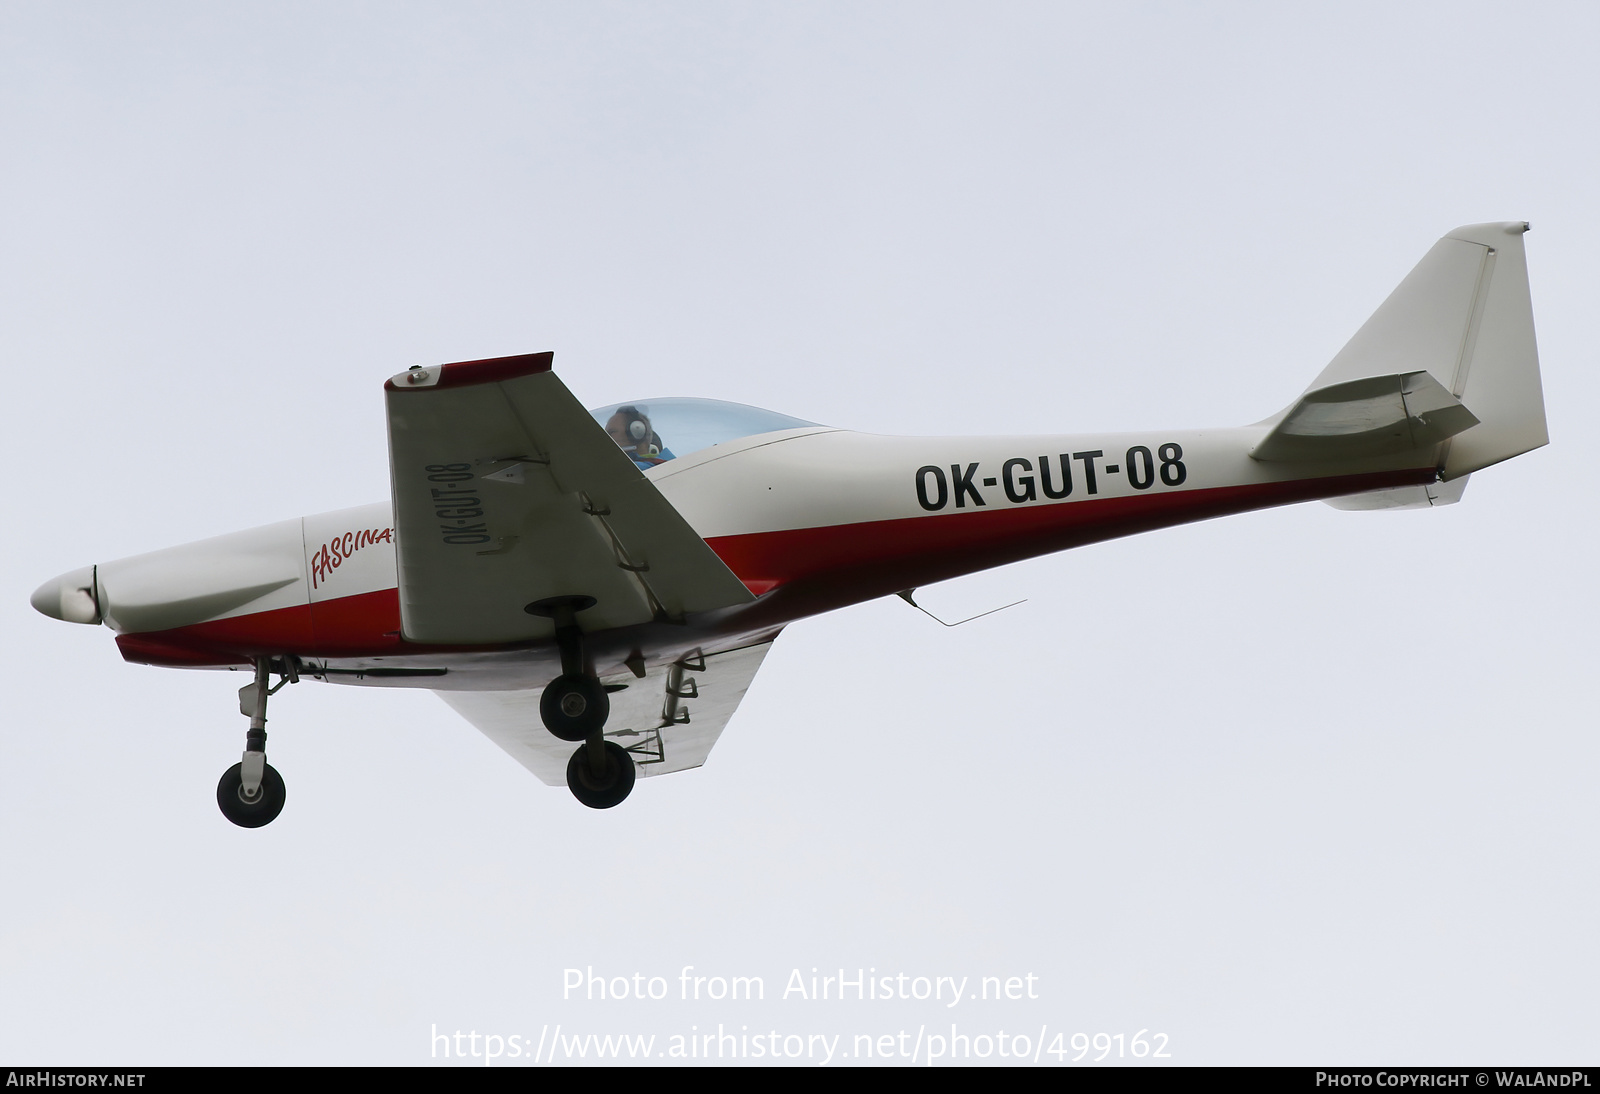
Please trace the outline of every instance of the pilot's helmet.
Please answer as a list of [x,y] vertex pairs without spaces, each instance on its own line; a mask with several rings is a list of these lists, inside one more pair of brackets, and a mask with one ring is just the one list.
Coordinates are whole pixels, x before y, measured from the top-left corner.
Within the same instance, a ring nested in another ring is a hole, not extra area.
[[626,436],[636,445],[642,442],[647,442],[651,437],[652,432],[647,415],[638,407],[630,405],[619,408],[615,415],[623,417],[623,430]]
[[607,426],[607,430],[618,444],[626,450],[631,449],[638,457],[649,458],[657,456],[661,449],[661,439],[653,431],[646,411],[637,405],[623,405],[616,410]]

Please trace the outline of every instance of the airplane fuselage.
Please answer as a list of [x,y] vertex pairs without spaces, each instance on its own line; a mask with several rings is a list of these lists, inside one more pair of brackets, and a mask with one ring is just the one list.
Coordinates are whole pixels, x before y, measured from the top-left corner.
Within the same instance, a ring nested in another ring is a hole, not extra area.
[[[814,427],[748,437],[683,456],[645,474],[756,598],[746,605],[590,634],[590,653],[598,676],[622,673],[628,657],[662,665],[693,651],[727,650],[772,634],[794,619],[1034,556],[1156,528],[1277,505],[1432,482],[1436,466],[1397,466],[1395,457],[1374,457],[1357,466],[1259,462],[1249,456],[1265,427],[1091,435],[976,438],[900,438]],[[106,564],[59,579],[64,595],[89,572],[95,603],[129,661],[177,667],[249,667],[258,656],[298,658],[303,674],[337,682],[468,690],[536,687],[560,673],[559,655],[551,641],[508,642],[489,646],[422,645],[407,640],[400,622],[392,506],[383,502],[288,521]],[[480,490],[486,512],[476,519],[493,529],[493,490]]]

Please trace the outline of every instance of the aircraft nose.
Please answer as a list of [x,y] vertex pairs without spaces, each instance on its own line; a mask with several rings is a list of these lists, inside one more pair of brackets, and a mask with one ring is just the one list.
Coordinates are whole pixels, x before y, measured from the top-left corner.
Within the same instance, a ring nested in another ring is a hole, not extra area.
[[101,612],[96,596],[96,567],[90,566],[61,576],[42,585],[31,595],[30,602],[37,611],[52,618],[78,623],[97,624],[101,622]]

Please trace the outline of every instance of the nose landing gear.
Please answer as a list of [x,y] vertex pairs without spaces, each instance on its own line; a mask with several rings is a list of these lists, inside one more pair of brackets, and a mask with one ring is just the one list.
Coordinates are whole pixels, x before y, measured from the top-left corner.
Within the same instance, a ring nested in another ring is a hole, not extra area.
[[286,801],[285,783],[278,772],[265,761],[267,698],[288,683],[298,682],[298,672],[293,658],[286,658],[283,679],[274,687],[268,687],[272,664],[268,657],[257,657],[255,682],[240,689],[240,709],[250,720],[242,760],[225,771],[217,787],[217,799],[220,810],[229,821],[241,827],[258,828],[268,824],[279,815]]
[[246,828],[260,828],[276,818],[284,806],[286,795],[285,785],[277,770],[261,761],[254,795],[247,794],[244,787],[244,763],[236,764],[225,771],[217,787],[217,802],[224,816],[235,825]]

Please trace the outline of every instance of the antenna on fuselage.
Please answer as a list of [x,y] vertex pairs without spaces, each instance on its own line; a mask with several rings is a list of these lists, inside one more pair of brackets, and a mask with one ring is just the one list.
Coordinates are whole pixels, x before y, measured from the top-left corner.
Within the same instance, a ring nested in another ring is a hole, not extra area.
[[945,621],[915,602],[913,595],[916,590],[914,588],[899,592],[897,595],[910,605],[946,627],[955,627],[963,624],[1026,602],[1026,598],[997,608],[986,611],[954,623]]

